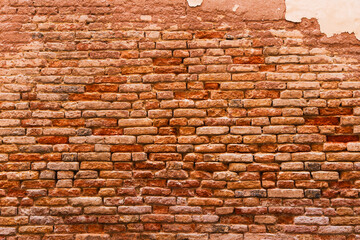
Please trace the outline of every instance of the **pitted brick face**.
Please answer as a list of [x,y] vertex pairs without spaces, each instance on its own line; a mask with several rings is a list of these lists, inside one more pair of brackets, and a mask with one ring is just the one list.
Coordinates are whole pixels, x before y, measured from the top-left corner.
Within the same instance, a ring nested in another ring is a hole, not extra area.
[[4,0],[0,5],[0,240],[53,240],[68,239],[79,240],[102,239],[195,240],[318,239],[350,240],[360,238],[359,230],[360,122],[359,42],[353,35],[343,34],[329,38],[322,34],[316,20],[303,19],[301,24],[285,21],[285,6],[282,0],[221,1],[205,0],[198,7],[190,7],[186,0],[163,1],[159,0],[143,1],[104,0],[78,1],[26,1]]

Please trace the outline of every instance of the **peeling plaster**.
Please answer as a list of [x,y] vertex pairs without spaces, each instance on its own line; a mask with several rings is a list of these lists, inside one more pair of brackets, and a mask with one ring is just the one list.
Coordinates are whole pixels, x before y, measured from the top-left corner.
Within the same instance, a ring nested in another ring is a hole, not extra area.
[[201,5],[203,1],[204,0],[187,0],[189,6],[192,7],[196,7]]
[[351,33],[355,33],[356,37],[360,39],[360,0],[285,0],[286,4],[286,13],[285,17],[287,21],[300,22],[302,18],[316,18],[320,24],[320,28],[321,32],[325,33],[328,37],[345,32]]
[[236,3],[232,9],[234,12],[239,8],[239,5],[237,4]]

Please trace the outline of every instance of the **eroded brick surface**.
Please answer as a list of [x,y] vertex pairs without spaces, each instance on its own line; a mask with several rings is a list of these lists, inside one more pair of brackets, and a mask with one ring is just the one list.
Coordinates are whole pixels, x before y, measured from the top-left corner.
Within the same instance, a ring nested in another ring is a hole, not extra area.
[[[0,239],[18,240],[163,239],[171,240],[311,239],[359,239],[360,145],[359,139],[360,125],[359,42],[352,36],[345,34],[328,38],[322,34],[316,21],[304,20],[300,23],[287,22],[277,10],[242,14],[215,9],[207,3],[200,9],[189,8],[185,1],[77,1],[7,0],[0,3]],[[277,7],[277,1],[269,7]]]

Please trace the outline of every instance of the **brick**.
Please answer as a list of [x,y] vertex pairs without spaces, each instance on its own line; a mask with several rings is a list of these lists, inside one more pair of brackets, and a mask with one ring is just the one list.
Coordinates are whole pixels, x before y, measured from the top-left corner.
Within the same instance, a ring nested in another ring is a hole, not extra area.
[[22,233],[39,234],[49,233],[53,231],[53,227],[51,226],[20,226],[19,228],[19,232]]
[[163,41],[161,42],[157,42],[156,44],[156,48],[159,49],[177,49],[186,48],[186,42],[184,41]]
[[257,127],[243,126],[234,126],[233,128],[232,126],[230,132],[233,134],[247,135],[250,134],[262,134],[261,127]]
[[199,135],[218,135],[227,134],[229,131],[229,127],[199,127],[198,129],[197,127],[196,134]]
[[[78,240],[96,239],[103,239],[105,240],[110,238],[109,234],[77,234],[75,239]],[[61,238],[63,236],[58,236]],[[63,235],[65,238],[66,236],[65,234],[65,236]]]
[[312,177],[313,175],[314,180],[338,180],[339,178],[339,173],[337,172],[322,171],[320,172],[312,172]]
[[122,214],[142,214],[151,213],[151,206],[139,206],[133,207],[135,206],[119,206],[118,208],[118,212]]
[[88,206],[101,205],[102,203],[102,199],[99,197],[80,197],[76,198],[71,198],[69,199],[69,203],[74,206]]
[[238,90],[249,89],[253,89],[254,87],[254,83],[250,82],[222,82],[224,83],[220,83],[220,89],[229,90],[234,90],[234,89]]
[[327,153],[326,155],[326,159],[329,161],[356,161],[357,158],[360,157],[360,155],[359,153],[345,152],[339,152],[337,153]]
[[0,127],[5,127],[20,126],[21,121],[17,119],[0,119]]
[[227,240],[243,240],[244,238],[243,239],[243,234],[229,233],[225,234],[219,233],[213,233],[215,234],[210,234],[210,240],[222,239]]
[[276,141],[276,136],[274,135],[250,135],[248,136],[244,136],[243,138],[243,142],[245,143],[252,144],[257,143],[255,144],[262,143],[260,144],[269,143],[275,143]]
[[211,162],[206,162],[202,163],[196,163],[195,168],[195,169],[199,170],[208,171],[221,171],[226,170],[226,169],[225,165],[221,163]]
[[352,116],[344,116],[342,117],[341,118],[341,125],[356,125],[360,124],[360,117]]
[[360,151],[360,143],[356,142],[351,142],[347,144],[347,149],[348,151],[355,152]]
[[151,85],[147,84],[124,84],[119,86],[119,92],[146,92],[151,91]]
[[263,129],[263,133],[266,134],[287,134],[296,133],[296,128],[293,126],[265,126]]
[[78,160],[81,161],[105,161],[110,160],[110,153],[102,153],[88,152],[86,153],[79,153],[78,156]]
[[169,211],[170,213],[191,214],[197,214],[202,213],[202,209],[201,207],[191,206],[171,206],[169,207]]
[[20,94],[16,93],[0,93],[0,100],[3,101],[15,101],[20,100]]
[[129,127],[146,126],[151,126],[152,124],[152,120],[143,118],[145,119],[139,118],[141,119],[120,119],[118,122],[118,126],[123,127]]
[[268,197],[273,198],[300,198],[304,197],[304,193],[303,190],[299,189],[269,189],[268,192]]
[[281,114],[281,109],[269,108],[254,108],[248,111],[248,116],[251,117],[265,117],[280,116]]
[[227,154],[222,154],[218,156],[219,161],[224,162],[244,162],[248,163],[253,161],[253,157],[252,154],[235,154],[225,153]]
[[68,143],[68,138],[66,137],[56,136],[58,137],[52,136],[50,137],[42,137],[37,139],[37,142],[43,144],[61,144]]
[[319,234],[349,234],[353,231],[353,227],[351,226],[320,226],[318,230]]
[[35,144],[36,142],[35,138],[34,137],[18,136],[14,136],[12,137],[3,137],[3,143],[8,144]]
[[325,153],[319,152],[311,152],[305,153],[307,152],[303,152],[299,153],[292,153],[292,160],[297,161],[325,161]]
[[320,84],[317,82],[291,82],[287,84],[287,88],[290,89],[307,89],[305,90],[314,89],[320,89]]
[[318,117],[316,118],[309,118],[305,119],[305,124],[310,125],[339,125],[340,123],[340,119],[337,117]]
[[231,64],[233,65],[228,65],[227,70],[232,73],[249,72],[255,72],[259,70],[259,68],[258,66],[249,64],[250,65],[236,64]]
[[307,198],[311,198],[313,199],[322,197],[321,196],[321,190],[317,189],[307,189],[303,192],[305,193],[305,197]]
[[321,135],[315,134],[298,134],[300,135],[296,135],[294,140],[295,140],[296,143],[321,143],[325,141],[325,137]]
[[192,39],[192,34],[188,32],[181,32],[175,31],[173,32],[163,32],[162,37],[163,39],[168,40],[178,40],[176,39],[183,40],[187,40]]
[[177,109],[175,110],[174,111],[174,117],[205,117],[206,115],[206,110],[188,109]]
[[190,198],[188,201],[188,202],[190,206],[197,205],[201,205],[218,206],[222,206],[223,202],[223,201],[219,199],[205,198]]
[[211,144],[207,145],[199,145],[195,147],[195,152],[209,153],[214,152],[225,152],[226,147],[225,146],[224,144]]
[[[350,142],[354,142],[359,141],[359,137],[358,136],[348,135],[339,135],[337,136],[327,136],[327,142],[341,142],[345,143]],[[348,150],[350,151],[349,148]]]
[[72,162],[66,163],[61,163],[53,162],[49,162],[47,165],[48,169],[53,170],[65,170],[63,171],[70,170],[79,170],[79,163],[70,163]]
[[347,216],[343,217],[334,217],[330,219],[330,223],[333,225],[358,225],[360,218],[355,216]]
[[116,207],[109,207],[98,206],[94,207],[84,207],[84,213],[89,215],[94,214],[98,215],[99,214],[108,215],[112,215],[116,214]]
[[172,111],[170,110],[149,110],[148,113],[149,118],[168,118],[172,117]]
[[199,81],[227,81],[231,80],[231,75],[227,73],[209,73],[207,74],[199,74]]
[[273,102],[273,106],[278,107],[305,107],[307,105],[306,100],[302,99],[274,99]]

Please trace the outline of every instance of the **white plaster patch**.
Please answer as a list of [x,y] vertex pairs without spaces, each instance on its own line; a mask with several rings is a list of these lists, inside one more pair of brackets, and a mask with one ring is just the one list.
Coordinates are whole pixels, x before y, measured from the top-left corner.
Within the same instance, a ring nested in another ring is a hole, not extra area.
[[286,13],[285,17],[287,21],[300,22],[302,18],[316,18],[320,25],[320,30],[328,36],[332,36],[335,34],[339,34],[343,32],[354,33],[359,40],[360,38],[360,0],[285,0],[286,4]]
[[232,10],[235,12],[240,6],[237,4],[235,5],[234,6]]
[[148,15],[141,15],[140,18],[141,20],[146,21],[151,21],[152,20],[152,16]]
[[203,1],[204,0],[187,0],[189,6],[192,7],[196,7],[201,5]]

